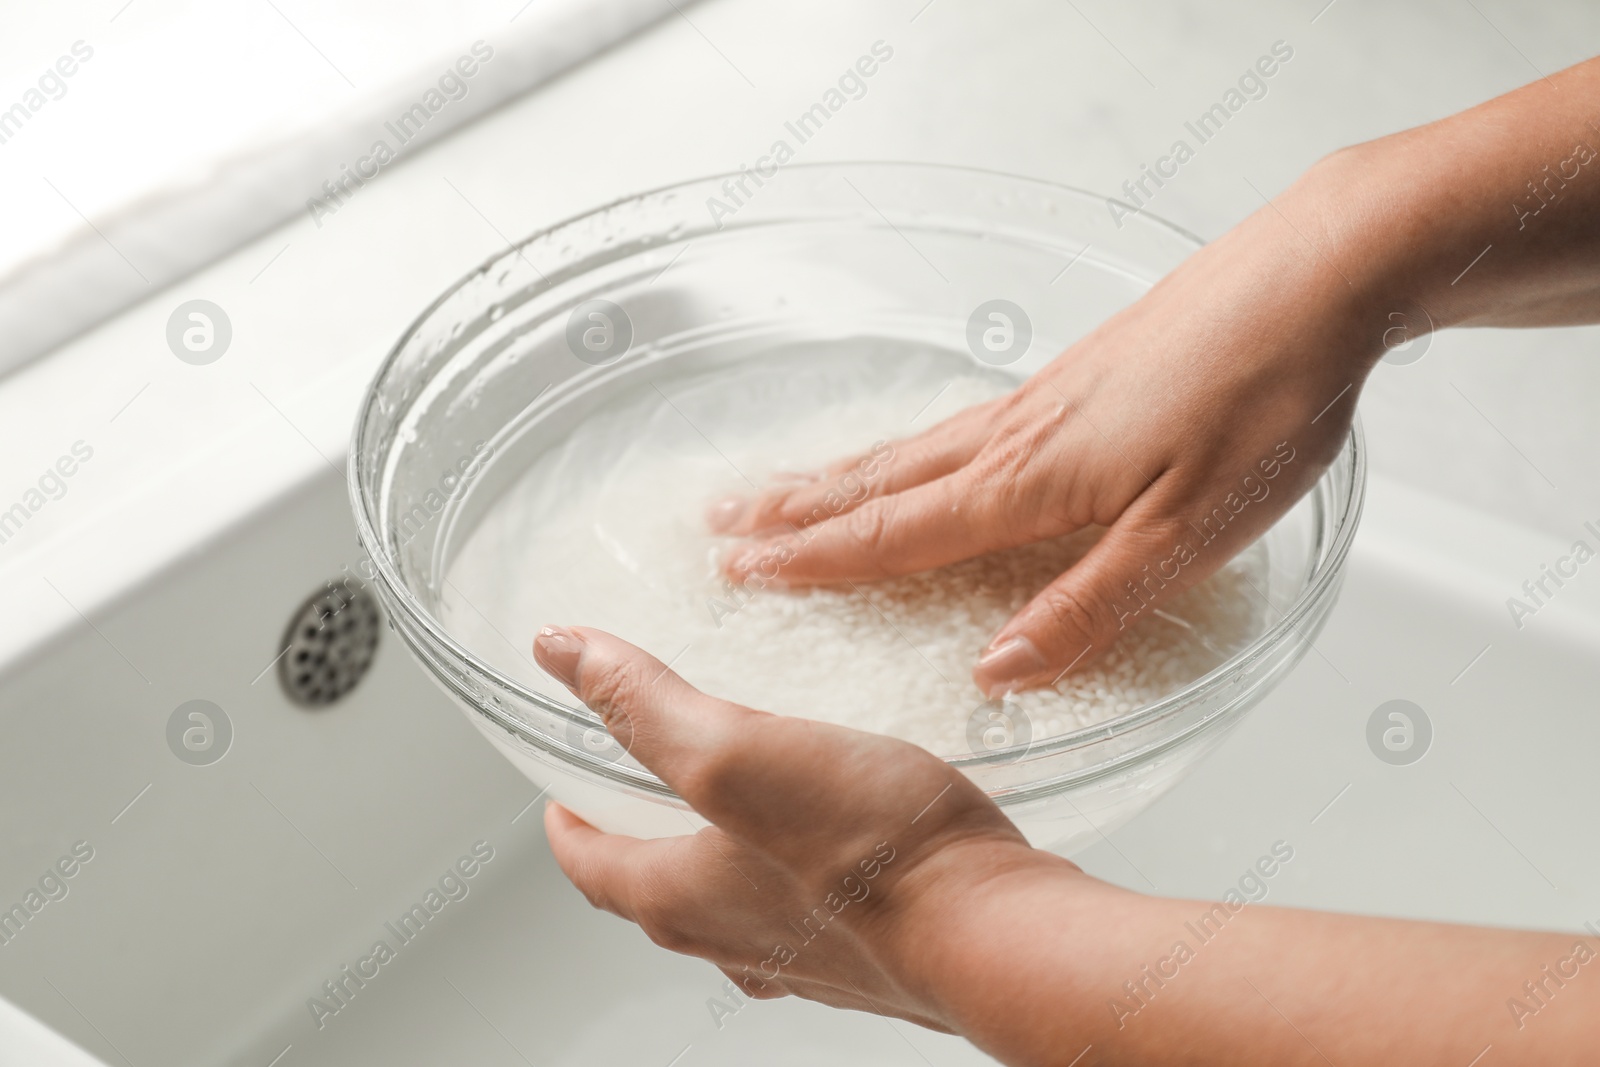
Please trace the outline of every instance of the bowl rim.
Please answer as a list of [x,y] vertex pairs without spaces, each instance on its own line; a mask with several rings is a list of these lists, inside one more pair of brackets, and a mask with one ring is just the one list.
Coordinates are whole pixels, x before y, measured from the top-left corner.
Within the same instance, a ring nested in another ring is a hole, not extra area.
[[[380,388],[412,338],[445,303],[495,264],[550,236],[628,205],[738,177],[740,171],[724,171],[658,185],[575,213],[528,235],[480,261],[436,297],[407,324],[374,373],[363,396],[349,445],[346,481],[361,547],[374,564],[374,582],[389,612],[401,609],[400,631],[409,645],[418,627],[430,641],[495,686],[574,725],[604,728],[600,718],[580,703],[570,705],[532,689],[462,646],[405,584],[378,533],[377,521],[368,512],[360,478],[369,469],[360,456]],[[989,752],[939,757],[955,768],[1003,766],[1107,740],[1176,714],[1202,694],[1220,688],[1230,675],[1281,647],[1290,637],[1302,637],[1301,656],[1316,636],[1300,633],[1300,625],[1342,581],[1344,565],[1364,507],[1367,466],[1364,436],[1358,412],[1341,448],[1308,493],[1316,493],[1348,453],[1351,478],[1342,499],[1330,498],[1334,527],[1321,559],[1292,604],[1257,638],[1211,670],[1160,699],[1126,713],[1060,734]],[[548,737],[478,693],[425,667],[452,693],[470,703],[474,711],[576,771],[586,772],[682,804],[680,796],[651,770],[609,762]],[[1172,234],[1195,251],[1207,244],[1201,237],[1161,217],[1117,199],[1079,187],[993,169],[952,164],[881,160],[795,162],[782,169],[813,172],[893,169],[994,179],[1127,208],[1135,224]],[[1167,748],[1222,716],[1237,703],[1232,700],[1177,733],[1103,762],[1031,782],[988,790],[993,797],[1011,802],[1034,799],[1064,782],[1076,786]],[[771,224],[790,225],[805,219],[782,218]],[[546,280],[533,285],[538,290],[560,283]],[[678,237],[660,247],[691,239]],[[369,465],[380,472],[384,462]]]

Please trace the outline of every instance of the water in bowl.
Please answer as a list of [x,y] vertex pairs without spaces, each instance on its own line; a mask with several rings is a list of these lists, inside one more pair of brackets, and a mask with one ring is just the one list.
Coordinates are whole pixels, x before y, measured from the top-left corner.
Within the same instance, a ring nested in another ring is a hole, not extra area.
[[[626,393],[538,455],[487,511],[455,555],[442,591],[441,621],[468,649],[542,693],[565,699],[563,689],[535,667],[527,651],[539,626],[553,623],[599,626],[645,648],[706,692],[755,707],[891,734],[948,757],[1054,736],[1137,709],[1205,674],[1260,636],[1268,614],[1258,592],[1268,566],[1260,543],[1160,610],[1139,610],[1116,648],[1045,689],[1014,695],[1002,710],[988,703],[969,677],[978,654],[1007,619],[1086,552],[1101,532],[1093,529],[906,577],[797,591],[729,586],[716,564],[731,542],[710,533],[703,518],[708,502],[848,457],[886,451],[961,409],[1002,395],[1018,383],[1000,370],[978,366],[964,354],[876,339],[801,344],[735,365],[658,379]],[[842,499],[873,479],[858,472],[855,482],[836,474]]]

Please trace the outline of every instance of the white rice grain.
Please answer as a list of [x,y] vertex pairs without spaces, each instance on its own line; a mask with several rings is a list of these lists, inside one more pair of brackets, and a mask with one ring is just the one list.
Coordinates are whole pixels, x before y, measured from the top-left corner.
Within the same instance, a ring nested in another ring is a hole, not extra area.
[[[734,595],[713,566],[727,542],[706,532],[702,513],[707,502],[784,469],[803,470],[925,428],[952,411],[999,394],[1002,380],[965,375],[949,382],[948,362],[930,358],[841,384],[840,368],[817,360],[754,376],[727,373],[665,394],[653,392],[598,415],[532,465],[495,503],[458,553],[443,590],[442,620],[468,648],[551,696],[567,695],[533,665],[527,649],[541,624],[583,624],[607,629],[649,650],[706,692],[755,707],[895,735],[947,757],[968,754],[985,723],[984,698],[969,677],[979,653],[1012,615],[1083,555],[1101,531],[1091,530],[898,579],[833,588]],[[1212,670],[1259,634],[1265,617],[1256,591],[1265,581],[1265,552],[1255,547],[1158,613],[1146,609],[1113,650],[1047,689],[1014,696],[1035,741],[1134,711]],[[938,404],[906,425],[938,387]]]

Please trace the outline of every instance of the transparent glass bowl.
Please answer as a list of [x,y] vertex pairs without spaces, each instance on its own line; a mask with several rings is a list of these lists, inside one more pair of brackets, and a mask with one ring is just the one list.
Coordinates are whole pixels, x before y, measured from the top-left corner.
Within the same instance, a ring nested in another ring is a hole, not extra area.
[[[1033,334],[1025,355],[1003,369],[1020,380],[1143,292],[1199,246],[1197,238],[1143,214],[1114,219],[1106,199],[1066,187],[973,169],[902,164],[789,165],[772,177],[717,176],[632,197],[537,234],[472,272],[421,314],[382,365],[360,415],[352,444],[350,487],[360,539],[375,566],[374,584],[394,627],[418,660],[500,750],[534,782],[603,829],[649,837],[680,833],[703,823],[664,783],[615,747],[592,744],[602,727],[591,711],[535,692],[459,643],[439,621],[446,573],[483,514],[541,453],[624,392],[801,346],[847,341],[854,347],[930,348],[977,367],[968,327],[976,308],[998,297],[1025,309]],[[1363,498],[1366,461],[1358,426],[1325,476],[1266,534],[1268,627],[1249,647],[1165,699],[1100,724],[1012,749],[950,759],[994,798],[1037,845],[1066,853],[1121,824],[1171,786],[1300,660],[1335,601]]]

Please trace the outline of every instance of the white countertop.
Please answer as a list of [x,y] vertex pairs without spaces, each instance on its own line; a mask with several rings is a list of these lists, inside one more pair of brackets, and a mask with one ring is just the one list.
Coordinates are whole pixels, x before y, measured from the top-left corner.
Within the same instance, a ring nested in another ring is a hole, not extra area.
[[16,96],[0,96],[0,198],[8,210],[0,256],[0,374],[21,365],[302,213],[324,217],[377,171],[676,10],[665,0],[514,0],[458,0],[446,6],[424,0],[341,0],[336,4],[212,4],[199,0],[125,0],[112,11],[85,10],[81,5],[36,5],[8,15],[8,32],[0,43],[0,70],[26,72]]
[[[628,192],[748,163],[877,39],[896,50],[865,95],[803,148],[806,159],[897,159],[971,164],[1111,192],[1158,154],[1277,40],[1295,49],[1268,87],[1162,189],[1151,210],[1207,238],[1217,235],[1271,195],[1319,156],[1343,144],[1444,115],[1596,52],[1600,8],[1569,1],[1528,9],[1497,2],[1370,7],[1355,0],[1304,4],[1175,5],[1159,16],[1110,3],[815,2],[778,4],[707,0],[389,169],[319,228],[306,218],[284,226],[0,382],[0,513],[19,501],[80,440],[94,453],[0,550],[0,662],[37,644],[327,467],[340,467],[358,400],[376,365],[409,320],[449,283],[511,239]],[[1600,517],[1600,478],[1584,441],[1600,385],[1595,329],[1443,334],[1417,365],[1379,368],[1362,406],[1376,471],[1570,542],[1584,519]],[[176,360],[164,340],[169,314],[194,297],[218,303],[233,323],[232,345],[218,362],[198,367]]]

